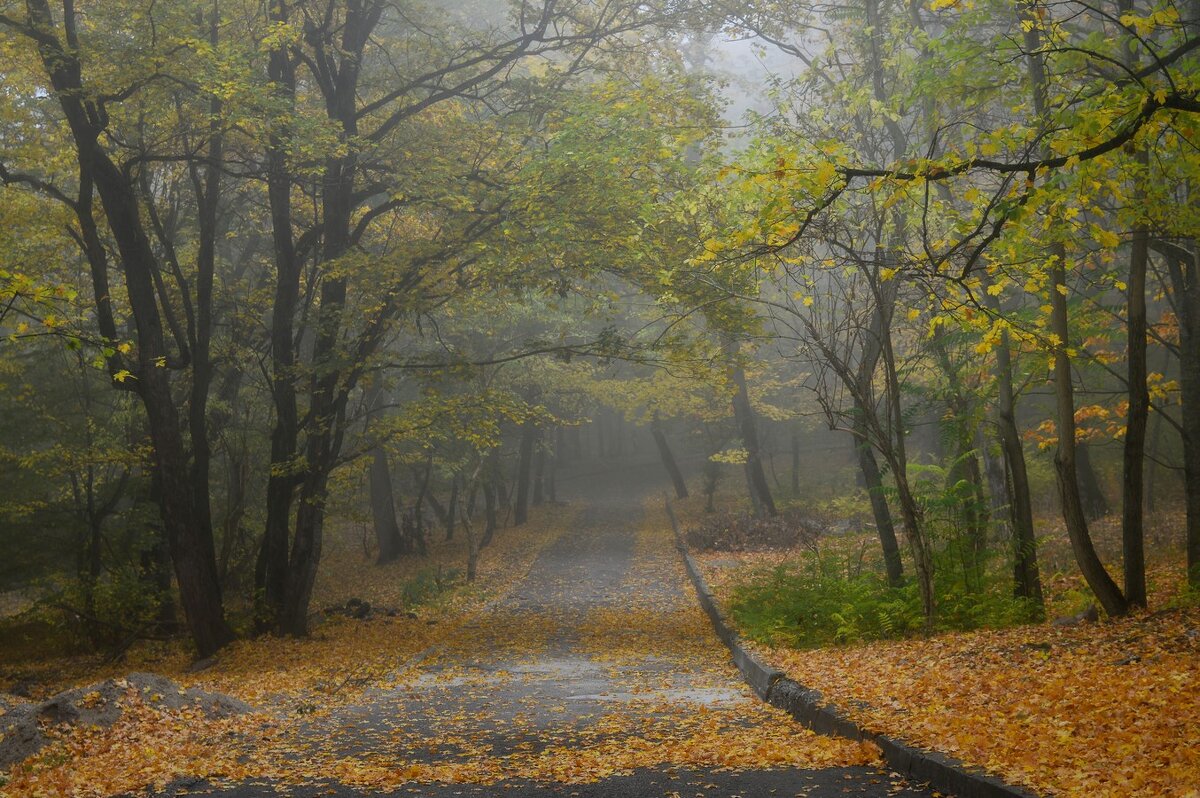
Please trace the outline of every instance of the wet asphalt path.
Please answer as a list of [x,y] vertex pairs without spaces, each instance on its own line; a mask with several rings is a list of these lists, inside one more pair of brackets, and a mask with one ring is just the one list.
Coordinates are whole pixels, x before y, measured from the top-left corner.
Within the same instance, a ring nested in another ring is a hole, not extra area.
[[[765,710],[741,681],[710,629],[696,624],[695,598],[679,575],[674,551],[650,550],[642,527],[642,497],[660,485],[657,464],[649,463],[607,474],[587,473],[560,478],[560,496],[584,505],[574,526],[541,552],[528,575],[504,597],[471,620],[386,688],[370,691],[362,702],[314,722],[303,735],[325,755],[453,769],[465,781],[486,781],[487,772],[505,775],[497,784],[409,782],[388,793],[359,791],[332,781],[300,787],[251,783],[212,792],[230,797],[403,795],[613,798],[620,796],[703,798],[770,796],[913,798],[932,795],[872,767],[752,767],[728,770],[677,763],[629,758],[625,775],[604,773],[603,768],[650,744],[723,747],[753,736]],[[544,763],[528,775],[511,765],[520,760]],[[561,764],[565,771],[552,780],[538,776]],[[600,777],[574,778],[572,774],[598,768]],[[187,793],[208,792],[202,784],[190,784]],[[797,746],[811,738],[797,729]],[[689,726],[697,716],[706,719],[704,727]],[[175,785],[166,794],[185,792],[184,785]],[[771,724],[789,724],[790,720],[772,717]]]

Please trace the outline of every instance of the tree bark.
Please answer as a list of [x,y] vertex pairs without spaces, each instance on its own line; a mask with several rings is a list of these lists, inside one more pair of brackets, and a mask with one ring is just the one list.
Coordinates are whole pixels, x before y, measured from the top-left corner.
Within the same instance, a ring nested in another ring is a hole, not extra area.
[[480,541],[480,548],[485,548],[492,542],[497,526],[497,512],[496,489],[489,477],[485,477],[482,487],[485,505],[485,528]]
[[1107,571],[1095,550],[1088,527],[1088,521],[1080,494],[1077,468],[1074,414],[1075,410],[1070,358],[1066,350],[1070,336],[1066,298],[1065,250],[1060,244],[1052,247],[1051,285],[1050,289],[1052,310],[1051,327],[1059,341],[1054,351],[1054,380],[1058,422],[1058,444],[1055,460],[1063,516],[1075,558],[1085,579],[1103,608],[1111,616],[1124,615],[1128,610],[1128,605],[1120,589]]
[[446,541],[452,541],[458,522],[458,501],[460,493],[460,480],[457,474],[452,479],[451,493],[446,511],[445,525]]
[[1077,453],[1077,479],[1084,511],[1088,520],[1093,521],[1107,516],[1110,512],[1110,506],[1091,457],[1091,446],[1085,441],[1078,441],[1076,445]]
[[[300,475],[298,452],[300,425],[297,400],[294,324],[299,302],[301,268],[294,241],[290,169],[288,163],[289,134],[285,125],[270,134],[267,150],[267,190],[271,221],[275,282],[270,324],[271,392],[274,414],[265,508],[265,527],[255,571],[256,599],[256,626],[261,633],[277,627],[283,613],[287,580],[288,547],[291,534],[293,499]],[[277,98],[288,110],[294,106],[296,79],[294,66],[287,48],[282,45],[270,51],[268,63],[268,76]],[[279,3],[271,2],[270,15],[273,22],[288,23],[287,17]]]
[[[1058,444],[1055,459],[1057,478],[1064,520],[1075,558],[1089,586],[1106,612],[1111,616],[1123,615],[1128,608],[1124,595],[1108,573],[1095,550],[1080,494],[1077,455],[1074,394],[1070,357],[1067,350],[1071,339],[1067,301],[1066,260],[1067,254],[1061,242],[1050,246],[1050,277],[1051,331],[1058,339],[1053,351],[1053,367],[1058,429]],[[1035,114],[1045,125],[1051,125],[1048,103],[1049,88],[1039,27],[1038,9],[1034,0],[1023,0],[1018,16],[1024,30],[1023,41]]]
[[[1144,472],[1146,435],[1150,404],[1147,377],[1147,314],[1145,296],[1149,252],[1148,247],[1149,232],[1144,225],[1137,225],[1133,232],[1128,282],[1127,319],[1127,382],[1129,402],[1123,448],[1122,543],[1124,574],[1124,592],[1129,605],[1145,608],[1147,603],[1144,543]],[[1146,153],[1144,149],[1139,153],[1139,161],[1146,162]]]
[[861,414],[856,414],[853,431],[856,453],[860,470],[871,505],[877,533],[881,546],[888,583],[894,588],[903,585],[903,566],[898,542],[893,521],[884,490],[883,479],[873,450],[869,442]]
[[532,506],[542,506],[544,499],[546,460],[546,444],[544,431],[540,429],[535,444],[535,448],[532,483]]
[[[47,0],[27,0],[31,28],[37,31],[38,50],[55,96],[69,124],[84,181],[94,184],[121,259],[130,309],[134,317],[137,345],[136,389],[146,411],[156,471],[161,481],[161,512],[187,622],[199,656],[209,656],[234,638],[225,621],[211,525],[206,527],[197,509],[180,417],[171,393],[169,359],[153,276],[159,267],[139,212],[138,194],[124,172],[114,163],[98,141],[106,125],[104,113],[89,98],[93,93],[83,86],[73,18],[63,19],[70,51],[59,42]],[[99,306],[109,306],[108,296],[95,298]]]
[[1155,241],[1155,246],[1167,259],[1169,286],[1179,320],[1180,397],[1186,510],[1186,541],[1188,580],[1190,585],[1200,588],[1200,257],[1193,244],[1191,248]]
[[[1016,399],[1013,380],[1013,367],[1010,335],[1006,329],[1001,331],[1000,339],[995,351],[995,368],[998,385],[996,419],[1007,475],[1009,514],[1012,532],[1014,595],[1034,601],[1040,615],[1044,610],[1044,598],[1040,578],[1029,480],[1023,445],[1016,419]],[[1000,310],[999,299],[985,292],[991,308],[997,314]]]
[[373,521],[378,545],[377,564],[383,564],[394,561],[404,554],[409,553],[397,519],[392,481],[386,452],[382,446],[375,446],[371,453],[371,462],[369,476],[369,490]]
[[757,419],[750,402],[745,374],[742,367],[736,363],[736,347],[730,346],[731,357],[730,376],[735,388],[732,402],[735,417],[747,455],[744,467],[748,490],[757,515],[773,517],[778,514],[763,467],[757,428]]
[[[1124,572],[1124,591],[1127,602],[1132,606],[1144,608],[1147,604],[1144,543],[1144,481],[1146,432],[1150,409],[1148,384],[1146,283],[1149,260],[1149,229],[1140,222],[1133,224],[1127,284],[1127,335],[1126,352],[1128,407],[1123,445],[1122,546]],[[1132,72],[1139,67],[1137,38],[1128,35],[1122,43],[1123,59]],[[1135,176],[1130,208],[1138,210],[1146,201],[1144,187],[1138,184],[1139,176]],[[1144,171],[1150,160],[1145,147],[1138,147],[1134,160]],[[1132,0],[1118,0],[1118,9],[1123,15],[1134,11]]]
[[523,424],[519,448],[516,500],[514,510],[514,526],[520,526],[527,522],[532,472],[533,451],[537,433],[537,424],[532,420],[528,420]]
[[686,483],[664,433],[657,412],[651,421],[651,431],[663,464],[671,479],[677,498],[682,499],[689,497]]

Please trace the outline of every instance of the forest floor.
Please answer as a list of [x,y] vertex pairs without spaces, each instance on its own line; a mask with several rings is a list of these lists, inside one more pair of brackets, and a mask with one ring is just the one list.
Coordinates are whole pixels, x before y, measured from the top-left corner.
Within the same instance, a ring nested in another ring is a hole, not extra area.
[[[644,512],[638,497],[658,478],[629,468],[607,487],[587,476],[588,500],[543,509],[530,527],[503,531],[486,555],[480,581],[470,589],[451,590],[418,614],[329,619],[310,640],[256,640],[237,643],[202,673],[188,673],[183,655],[162,650],[130,653],[126,661],[100,668],[69,660],[45,664],[37,689],[44,692],[132,670],[155,670],[186,686],[225,693],[253,705],[253,712],[211,718],[193,706],[176,709],[128,682],[120,719],[107,727],[66,727],[38,754],[10,769],[0,793],[11,796],[104,795],[150,790],[159,794],[302,795],[390,791],[429,794],[711,795],[928,796],[884,771],[873,746],[812,735],[746,689],[694,600],[664,521],[654,512]],[[322,596],[336,602],[346,590],[379,606],[394,606],[388,570],[365,567],[361,549],[356,568],[350,547],[332,558]],[[411,587],[414,576],[397,572],[391,578]]]
[[[932,637],[804,649],[748,643],[767,661],[804,686],[816,689],[865,729],[898,737],[921,748],[942,752],[1042,794],[1067,798],[1124,798],[1131,796],[1200,797],[1200,612],[1178,600],[1183,579],[1178,567],[1180,556],[1162,530],[1178,519],[1165,516],[1151,519],[1150,606],[1163,609],[1095,623],[1056,625],[1052,620],[1078,611],[1087,594],[1073,567],[1064,534],[1048,523],[1040,552],[1047,595],[1048,622],[1003,629],[938,634]],[[698,553],[696,557],[719,601],[728,607],[734,585],[780,564],[810,555],[803,550]],[[1097,542],[1110,559],[1119,548],[1118,518],[1095,524]],[[690,499],[677,508],[685,525],[702,514],[700,499]],[[878,545],[866,539],[829,542],[848,551]]]

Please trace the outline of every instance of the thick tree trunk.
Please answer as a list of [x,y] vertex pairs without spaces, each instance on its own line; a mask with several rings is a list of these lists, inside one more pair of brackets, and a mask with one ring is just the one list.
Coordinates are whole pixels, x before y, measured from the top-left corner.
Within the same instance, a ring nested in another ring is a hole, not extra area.
[[[74,49],[66,50],[59,41],[47,0],[29,0],[27,7],[32,24],[39,30],[39,53],[57,99],[71,130],[85,182],[93,181],[120,256],[130,308],[136,328],[138,367],[135,375],[138,393],[146,410],[153,451],[153,462],[161,481],[161,513],[188,625],[199,656],[209,656],[234,637],[225,622],[211,525],[205,526],[197,508],[179,414],[171,394],[169,360],[154,280],[158,265],[140,216],[138,198],[133,185],[97,142],[102,128],[93,121],[103,117],[87,98],[92,94],[82,84],[81,67]],[[65,20],[68,42],[74,42],[74,18]],[[98,305],[107,306],[110,298],[96,297]]]
[[[1149,254],[1149,229],[1139,222],[1133,227],[1127,285],[1127,378],[1128,406],[1123,449],[1122,534],[1125,597],[1130,605],[1143,608],[1147,605],[1144,542],[1144,476],[1146,431],[1150,408],[1147,374],[1147,314],[1145,294]],[[1131,73],[1139,68],[1139,39],[1128,35],[1122,43],[1122,57]],[[1146,203],[1144,187],[1134,184],[1130,208],[1136,210]],[[1118,0],[1118,9],[1123,16],[1134,11],[1134,0]],[[1139,147],[1135,160],[1144,169],[1149,163],[1148,152],[1145,147]]]
[[[1129,402],[1123,450],[1122,545],[1124,563],[1124,593],[1131,606],[1145,607],[1147,603],[1144,543],[1144,504],[1143,495],[1146,434],[1150,405],[1147,377],[1147,314],[1145,296],[1147,271],[1149,256],[1148,244],[1149,232],[1144,226],[1137,226],[1133,233],[1128,282],[1127,335],[1127,381]],[[1139,156],[1140,162],[1147,160],[1144,149]]]
[[327,490],[327,470],[323,468],[314,468],[301,487],[296,516],[296,522],[289,562],[289,569],[283,614],[280,620],[280,632],[294,636],[306,636],[308,632],[308,613],[322,548],[323,528]]
[[657,413],[651,423],[651,432],[657,447],[662,462],[672,481],[677,498],[681,499],[689,497],[685,481],[676,460],[663,431]]
[[372,460],[369,475],[369,490],[372,515],[378,545],[377,564],[384,564],[395,560],[406,553],[406,541],[402,533],[397,518],[391,473],[387,461],[387,455],[382,446],[376,446],[371,453]]
[[[291,179],[288,157],[290,142],[286,129],[270,135],[267,151],[267,190],[276,275],[270,325],[271,367],[271,392],[274,414],[265,505],[265,526],[255,573],[256,599],[256,625],[260,633],[277,627],[283,613],[287,580],[288,552],[295,490],[301,475],[298,461],[299,417],[297,401],[294,326],[299,303],[301,265],[295,249],[291,201]],[[286,107],[294,106],[295,72],[287,50],[281,46],[270,51],[267,72],[278,100]],[[279,24],[287,21],[277,4],[271,3],[271,19]]]

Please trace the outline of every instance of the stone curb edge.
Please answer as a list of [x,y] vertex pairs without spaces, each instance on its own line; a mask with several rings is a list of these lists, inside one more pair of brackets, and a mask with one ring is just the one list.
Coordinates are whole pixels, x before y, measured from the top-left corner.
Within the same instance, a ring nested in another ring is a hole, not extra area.
[[786,677],[784,673],[763,663],[743,647],[737,634],[724,618],[698,566],[688,550],[669,499],[665,506],[674,532],[675,543],[702,607],[710,619],[718,636],[731,652],[733,660],[745,680],[762,700],[787,712],[804,726],[817,733],[873,742],[880,747],[884,759],[890,769],[915,781],[929,784],[933,789],[962,798],[1040,798],[1036,793],[1006,783],[998,778],[975,771],[945,755],[916,748],[887,735],[873,733],[858,726],[835,706],[826,702],[820,692],[806,687]]

